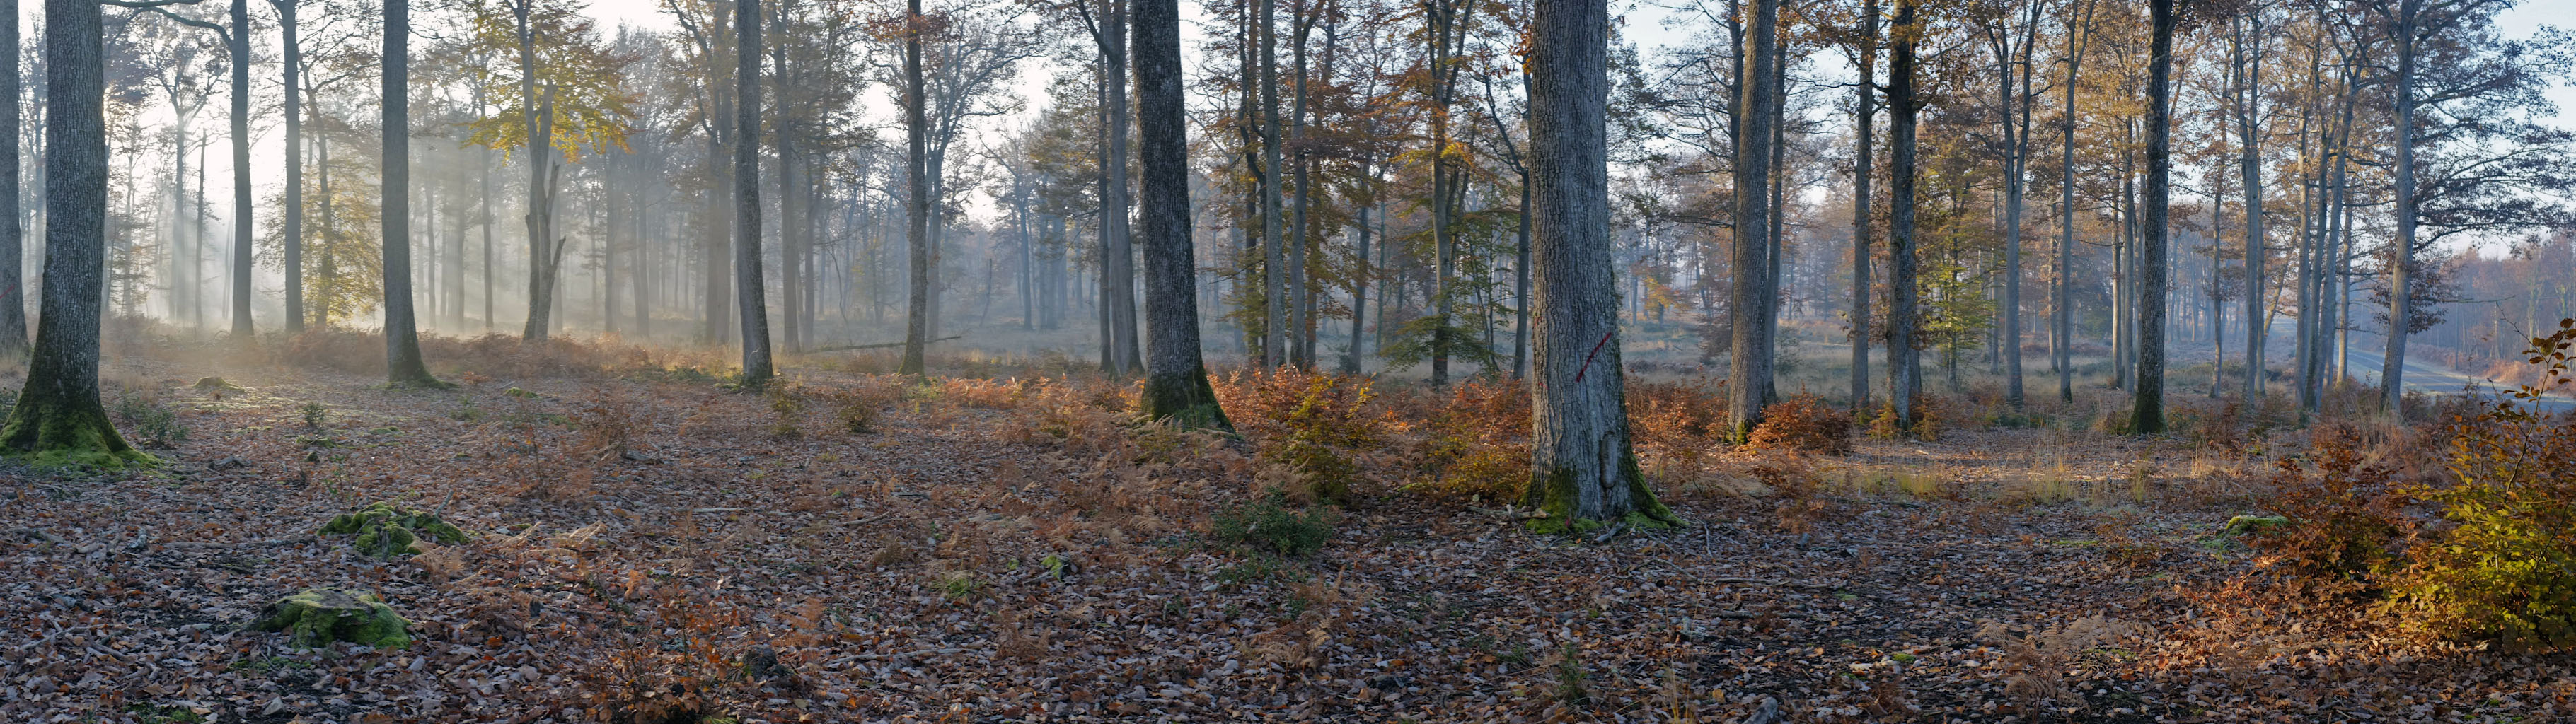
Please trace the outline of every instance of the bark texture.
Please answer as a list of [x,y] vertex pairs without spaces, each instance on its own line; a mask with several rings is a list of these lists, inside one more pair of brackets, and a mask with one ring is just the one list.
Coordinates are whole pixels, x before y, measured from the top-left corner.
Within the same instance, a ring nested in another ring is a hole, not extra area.
[[[226,37],[230,58],[230,124],[234,193],[232,246],[229,295],[233,341],[243,344],[252,343],[254,329],[251,308],[252,277],[253,195],[250,172],[250,64],[248,0],[234,0],[230,9],[231,30]],[[16,97],[13,92],[8,97],[13,104]],[[14,142],[16,135],[6,137]]]
[[1646,485],[1631,446],[1617,333],[1618,299],[1613,265],[1606,143],[1608,13],[1606,0],[1559,0],[1534,6],[1529,57],[1531,152],[1533,195],[1534,336],[1532,476],[1524,503],[1549,515],[1533,522],[1541,529],[1578,531],[1613,523],[1654,528],[1679,522]]
[[1143,246],[1146,326],[1144,402],[1151,417],[1184,426],[1231,429],[1208,380],[1201,354],[1189,196],[1188,150],[1177,0],[1138,0],[1132,8],[1141,189],[1138,236]]
[[387,0],[384,5],[384,29],[381,82],[382,101],[381,262],[384,327],[389,385],[402,388],[446,388],[428,372],[420,350],[411,284],[410,245],[408,98],[408,0]]
[[0,106],[0,138],[9,139],[4,148],[0,148],[0,211],[5,211],[7,220],[0,223],[0,358],[14,359],[28,352],[27,321],[25,315],[23,255],[25,213],[21,206],[21,154],[19,142],[22,123],[22,108],[15,100],[20,97],[21,80],[19,12],[17,0],[0,0],[0,56],[0,96],[12,100]]
[[2141,235],[2137,265],[2137,369],[2130,432],[2134,434],[2162,433],[2166,426],[2163,408],[2168,221],[2170,193],[2170,144],[2172,47],[2175,23],[2174,0],[2151,1],[2151,37],[2146,148],[2147,166],[2141,212]]
[[907,8],[903,70],[907,87],[904,93],[908,145],[907,160],[907,236],[909,269],[907,334],[900,369],[902,374],[925,375],[925,350],[929,335],[929,288],[931,281],[931,253],[927,226],[931,212],[930,183],[927,167],[927,143],[926,96],[921,61],[921,37],[923,19],[920,0],[909,0]]
[[757,389],[767,384],[774,375],[769,339],[761,243],[762,208],[760,204],[760,108],[762,99],[759,78],[762,41],[758,0],[738,0],[736,7],[737,41],[737,82],[735,166],[735,283],[740,314],[743,363],[741,389]]
[[1781,71],[1777,61],[1779,0],[1753,0],[1743,65],[1746,74],[1739,80],[1740,98],[1733,165],[1735,212],[1733,235],[1733,316],[1728,393],[1731,437],[1746,440],[1760,421],[1773,371],[1772,310],[1774,204],[1771,190],[1775,113],[1779,100],[1773,78]]
[[41,465],[83,465],[108,468],[154,463],[154,459],[127,444],[107,419],[98,384],[108,162],[103,105],[104,90],[103,33],[100,5],[94,0],[46,0],[45,35],[49,103],[46,116],[47,214],[45,272],[40,314],[25,387],[0,430],[0,453]]
[[1917,0],[1897,0],[1892,29],[1897,39],[1891,61],[1888,100],[1891,112],[1892,168],[1890,210],[1891,303],[1888,318],[1887,342],[1892,404],[1902,427],[1910,431],[1919,420],[1921,383],[1920,352],[1916,345],[1918,285],[1916,210],[1917,178],[1917,130],[1920,107],[1915,98],[1920,28],[1915,26]]

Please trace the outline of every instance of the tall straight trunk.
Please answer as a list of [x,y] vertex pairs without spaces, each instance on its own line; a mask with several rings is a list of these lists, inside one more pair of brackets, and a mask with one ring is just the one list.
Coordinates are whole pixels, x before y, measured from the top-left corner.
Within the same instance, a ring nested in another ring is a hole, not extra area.
[[2163,410],[2166,316],[2166,277],[2170,180],[2171,74],[2175,0],[2151,0],[2152,36],[2149,69],[2145,191],[2138,273],[2138,364],[2130,430],[2131,434],[2160,434],[2167,428]]
[[472,216],[465,211],[466,199],[462,198],[467,154],[466,147],[461,143],[454,154],[451,180],[455,185],[456,200],[451,208],[452,235],[450,236],[445,263],[447,284],[445,317],[451,333],[458,333],[463,329],[465,318],[465,259],[468,228],[472,223]]
[[2074,329],[2072,307],[2075,214],[2074,189],[2076,182],[2074,162],[2077,76],[2091,35],[2090,22],[2095,3],[2079,0],[2083,6],[2080,13],[2070,12],[2066,14],[2069,51],[2066,57],[2065,98],[2063,122],[2063,146],[2059,233],[2052,306],[2053,324],[2053,359],[2058,378],[2059,395],[2061,402],[2072,402],[2072,342]]
[[1534,185],[1533,262],[1537,270],[1532,418],[1532,477],[1523,503],[1546,513],[1533,527],[1574,533],[1607,524],[1661,527],[1680,523],[1647,486],[1631,446],[1620,359],[1606,144],[1608,11],[1606,0],[1560,0],[1534,4],[1529,47],[1530,160]]
[[1105,0],[1096,38],[1102,65],[1102,116],[1104,136],[1101,241],[1105,326],[1104,371],[1122,377],[1139,372],[1135,287],[1134,256],[1129,234],[1128,169],[1129,121],[1126,87],[1127,77],[1125,0]]
[[2403,365],[2411,328],[2413,265],[2418,219],[2414,123],[2419,103],[2414,86],[2418,64],[2419,44],[2416,36],[2426,0],[2400,0],[2394,30],[2394,50],[2398,53],[2396,74],[2393,79],[2395,167],[2393,171],[2395,237],[2389,241],[2389,312],[2379,398],[2383,410],[2392,415],[2399,414],[2403,391]]
[[[334,253],[338,236],[330,154],[331,146],[327,133],[319,134],[315,140],[316,167],[317,171],[316,188],[321,198],[320,204],[322,245],[317,263],[317,290],[323,303],[308,306],[313,317],[313,326],[328,327],[332,325],[330,301],[337,298],[338,275]],[[317,122],[321,110],[317,107]]]
[[774,375],[769,339],[761,244],[762,210],[759,202],[761,107],[760,69],[762,40],[758,0],[736,0],[737,53],[736,75],[735,222],[734,260],[741,329],[743,364],[741,388],[754,389],[765,386]]
[[908,138],[907,167],[908,179],[907,228],[909,275],[907,333],[900,370],[903,374],[926,375],[924,359],[929,330],[929,286],[931,282],[931,253],[928,228],[931,201],[927,167],[927,129],[924,109],[926,97],[921,62],[921,35],[925,21],[919,0],[907,0],[903,70],[906,86],[904,96]]
[[1431,221],[1436,261],[1431,302],[1434,308],[1430,345],[1430,383],[1436,387],[1444,385],[1448,378],[1454,308],[1453,279],[1456,267],[1455,209],[1452,202],[1464,179],[1451,168],[1450,153],[1449,115],[1459,63],[1458,58],[1474,8],[1473,3],[1433,0],[1428,5],[1429,52],[1432,140],[1432,170]]
[[1281,131],[1276,83],[1277,74],[1275,0],[1259,0],[1256,34],[1260,46],[1259,73],[1262,162],[1261,166],[1263,235],[1264,325],[1261,361],[1262,368],[1273,368],[1286,363],[1286,328],[1285,239],[1282,233],[1283,193]]
[[408,80],[408,0],[385,0],[380,104],[382,109],[381,240],[382,304],[389,384],[395,387],[441,388],[446,386],[430,375],[420,352],[412,291],[409,185]]
[[46,248],[41,307],[25,386],[0,429],[0,453],[50,463],[115,467],[149,463],[153,458],[130,447],[109,422],[101,400],[98,381],[103,295],[108,167],[104,105],[104,37],[100,6],[95,0],[47,0],[44,13],[47,75],[46,142]]
[[286,181],[284,185],[281,234],[285,292],[285,328],[290,334],[303,332],[306,319],[303,271],[304,221],[302,74],[303,63],[298,32],[298,12],[300,0],[270,0],[277,12],[281,34],[284,137]]
[[[2112,276],[2113,292],[2113,351],[2114,361],[2112,387],[2116,389],[2130,389],[2133,376],[2135,317],[2135,276],[2136,218],[2134,158],[2124,149],[2120,169],[2119,211],[2120,227],[2113,245],[2114,272]],[[2133,128],[2124,124],[2124,140],[2134,140]]]
[[[602,171],[599,208],[603,210],[595,219],[599,226],[600,270],[599,281],[603,334],[617,334],[619,311],[616,294],[619,247],[617,230],[621,225],[619,194],[616,189],[616,158],[604,159]],[[639,210],[625,209],[626,214],[636,214]]]
[[[1525,162],[1521,169],[1521,183],[1520,200],[1515,235],[1514,339],[1511,378],[1516,381],[1524,379],[1527,366],[1527,354],[1530,332],[1530,220],[1532,197],[1531,180]],[[1360,254],[1365,257],[1366,250],[1364,245]]]
[[1189,196],[1186,103],[1180,41],[1180,16],[1177,0],[1134,0],[1136,110],[1141,139],[1139,158],[1141,197],[1138,234],[1143,247],[1147,338],[1143,363],[1147,379],[1143,395],[1148,416],[1186,426],[1230,429],[1207,376],[1201,354]]
[[1910,431],[1919,420],[1921,387],[1920,353],[1915,344],[1918,288],[1916,209],[1917,179],[1917,125],[1920,106],[1915,99],[1915,77],[1920,29],[1915,26],[1917,0],[1897,0],[1892,31],[1896,40],[1891,61],[1888,100],[1891,116],[1892,171],[1890,209],[1891,302],[1887,342],[1893,403],[1899,424]]
[[[1769,195],[1768,208],[1772,217],[1764,246],[1766,250],[1766,288],[1771,292],[1763,298],[1762,318],[1765,328],[1764,337],[1769,340],[1769,359],[1777,360],[1780,337],[1780,310],[1785,281],[1784,267],[1787,248],[1784,241],[1785,224],[1782,220],[1788,176],[1786,149],[1786,102],[1787,96],[1785,70],[1788,64],[1788,43],[1775,43],[1773,53],[1776,72],[1772,74],[1770,133],[1768,145],[1770,173],[1766,184]],[[1765,406],[1778,401],[1777,378],[1776,374],[1763,378],[1762,399]],[[1657,305],[1657,321],[1663,321],[1665,305]]]
[[[1996,58],[2001,76],[1999,95],[2005,150],[2005,273],[2002,283],[2002,326],[1996,333],[2000,339],[1994,350],[2004,362],[2008,403],[2017,410],[2025,404],[2023,360],[2020,347],[2024,329],[2021,323],[2022,233],[2030,140],[2031,76],[2034,71],[2028,60],[2036,41],[2039,6],[2029,5],[2026,26],[2031,31],[2016,49],[2011,43],[2012,27],[1997,28]],[[2017,89],[2015,65],[2020,67]]]
[[553,170],[551,141],[553,88],[549,87],[541,104],[537,86],[533,31],[530,25],[531,4],[537,0],[513,0],[511,7],[514,16],[519,59],[521,104],[525,134],[524,155],[529,166],[528,199],[525,221],[530,267],[528,315],[522,334],[523,340],[538,341],[549,336],[555,275],[552,262],[562,248],[552,235]]
[[1740,100],[1736,116],[1733,173],[1735,209],[1734,224],[1731,377],[1728,387],[1731,436],[1744,441],[1761,421],[1767,390],[1772,384],[1774,271],[1772,267],[1775,215],[1770,187],[1775,153],[1773,130],[1778,99],[1773,78],[1781,73],[1777,57],[1779,0],[1753,0],[1743,62],[1744,74],[1737,79]]
[[1854,414],[1868,414],[1870,395],[1869,354],[1871,339],[1871,250],[1874,230],[1871,187],[1873,178],[1876,65],[1880,39],[1880,8],[1877,0],[1863,0],[1857,64],[1861,80],[1857,87],[1854,130],[1856,143],[1853,183],[1853,282],[1850,317],[1852,343],[1850,385]]
[[2260,163],[2261,126],[2259,113],[2262,28],[2260,8],[2248,8],[2244,32],[2234,37],[2234,59],[2241,90],[2235,95],[2239,146],[2239,167],[2245,212],[2244,245],[2246,278],[2244,320],[2246,328],[2245,377],[2241,394],[2250,404],[2265,393],[2263,374],[2270,319],[2263,299],[2266,269],[2264,191]]
[[[791,354],[801,350],[808,341],[802,322],[802,261],[806,244],[803,220],[809,217],[811,210],[804,206],[803,164],[796,142],[799,129],[792,108],[796,76],[791,69],[785,43],[767,49],[772,59],[772,71],[779,93],[776,128],[772,131],[776,147],[780,217],[778,225],[782,267],[781,286],[781,328],[785,350]],[[786,0],[777,9],[779,27],[786,28],[784,4]],[[757,116],[757,103],[747,103],[754,111]]]
[[[188,173],[187,132],[193,109],[180,106],[180,88],[169,87],[169,97],[174,116],[171,132],[171,175],[168,180],[169,216],[163,220],[168,250],[168,278],[171,288],[166,300],[169,318],[174,324],[185,320],[191,312],[202,306],[202,298],[193,290],[201,272],[198,250],[189,246],[189,232],[198,229],[179,220],[190,212]],[[191,325],[191,334],[201,331],[201,326]]]
[[[1364,348],[1364,329],[1367,318],[1367,294],[1370,279],[1376,267],[1370,263],[1371,240],[1370,218],[1374,197],[1356,205],[1356,214],[1354,259],[1357,266],[1352,276],[1352,315],[1350,343],[1340,370],[1346,374],[1358,374],[1362,368],[1361,360]],[[1368,188],[1374,189],[1377,185],[1377,168],[1371,159],[1362,159],[1361,166],[1369,170]],[[1526,235],[1524,234],[1523,265],[1526,266]],[[1524,206],[1528,203],[1524,192]]]
[[1288,162],[1293,166],[1294,198],[1289,240],[1283,251],[1288,260],[1290,363],[1301,369],[1311,369],[1313,365],[1309,340],[1307,259],[1312,243],[1308,230],[1308,209],[1311,193],[1308,154],[1306,150],[1306,117],[1308,110],[1308,81],[1307,46],[1310,24],[1303,11],[1291,14],[1294,27],[1292,52],[1295,83],[1290,126],[1292,148]]
[[18,359],[28,351],[27,322],[25,315],[23,255],[24,237],[21,178],[21,51],[18,0],[0,0],[0,57],[0,99],[0,140],[6,147],[0,149],[0,212],[7,216],[0,224],[0,358]]

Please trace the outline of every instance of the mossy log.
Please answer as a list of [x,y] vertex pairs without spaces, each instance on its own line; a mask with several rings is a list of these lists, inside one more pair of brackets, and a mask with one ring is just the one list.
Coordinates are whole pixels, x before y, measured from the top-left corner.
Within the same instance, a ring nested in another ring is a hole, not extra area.
[[383,649],[409,646],[408,622],[372,593],[315,587],[271,604],[247,627],[253,631],[290,633],[290,645],[301,648],[325,647],[336,641],[346,641]]

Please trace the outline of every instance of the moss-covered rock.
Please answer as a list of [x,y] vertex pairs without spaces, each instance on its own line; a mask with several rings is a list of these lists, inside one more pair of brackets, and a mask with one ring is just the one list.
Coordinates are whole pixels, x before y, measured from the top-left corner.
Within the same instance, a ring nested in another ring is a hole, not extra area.
[[2263,532],[2286,525],[2290,522],[2283,516],[2236,515],[2225,524],[2224,532],[2231,535],[2240,535]]
[[467,539],[465,533],[434,514],[396,506],[382,501],[337,517],[318,531],[324,535],[355,534],[352,545],[362,552],[378,558],[393,559],[405,554],[419,552],[414,545],[423,536],[441,544],[461,543]]
[[230,382],[219,376],[200,377],[193,385],[195,389],[204,390],[229,391],[247,391],[243,387]]
[[290,645],[301,648],[315,648],[327,646],[336,641],[346,641],[379,648],[401,648],[409,645],[408,622],[372,593],[325,588],[309,589],[271,604],[247,627],[253,631],[290,633]]

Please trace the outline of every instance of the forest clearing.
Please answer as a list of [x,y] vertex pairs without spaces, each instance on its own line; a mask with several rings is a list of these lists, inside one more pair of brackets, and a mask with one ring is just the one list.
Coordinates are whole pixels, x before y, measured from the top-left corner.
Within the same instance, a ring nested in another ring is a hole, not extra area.
[[[114,409],[161,437],[162,469],[131,476],[43,478],[14,486],[0,526],[0,605],[12,612],[3,709],[28,721],[823,721],[1751,721],[1776,708],[1778,721],[2532,721],[2576,714],[2568,658],[2445,640],[2327,586],[2295,583],[2258,516],[2294,512],[2280,498],[2337,449],[2367,457],[2386,486],[2442,474],[2440,431],[2333,415],[2303,430],[2216,407],[2181,406],[2187,434],[2133,439],[2090,430],[2112,399],[2037,406],[2019,428],[1980,424],[1993,405],[1944,399],[1938,440],[1851,439],[1849,454],[1737,450],[1707,435],[1714,399],[1694,385],[1647,383],[1633,403],[1644,467],[1684,526],[1597,536],[1530,533],[1507,504],[1469,496],[1511,487],[1510,415],[1528,404],[1511,386],[1424,387],[1299,373],[1224,376],[1215,388],[1244,435],[1231,438],[1134,423],[1135,390],[1067,361],[945,360],[929,381],[881,373],[892,356],[800,356],[769,395],[724,392],[701,370],[723,353],[432,339],[460,388],[442,392],[384,390],[365,374],[373,337],[313,335],[292,360],[208,365],[221,349],[153,350],[109,366]],[[269,603],[312,587],[372,592],[410,623],[407,646],[297,648],[285,634],[242,631]],[[380,502],[436,515],[466,535],[377,559],[363,536],[317,532],[337,516]],[[1318,473],[1347,476],[1345,493],[1321,500]]]
[[1022,722],[2448,722],[2526,724],[2576,718],[2576,139],[2559,110],[2576,76],[2568,0],[113,0],[0,3],[0,721],[75,724]]

